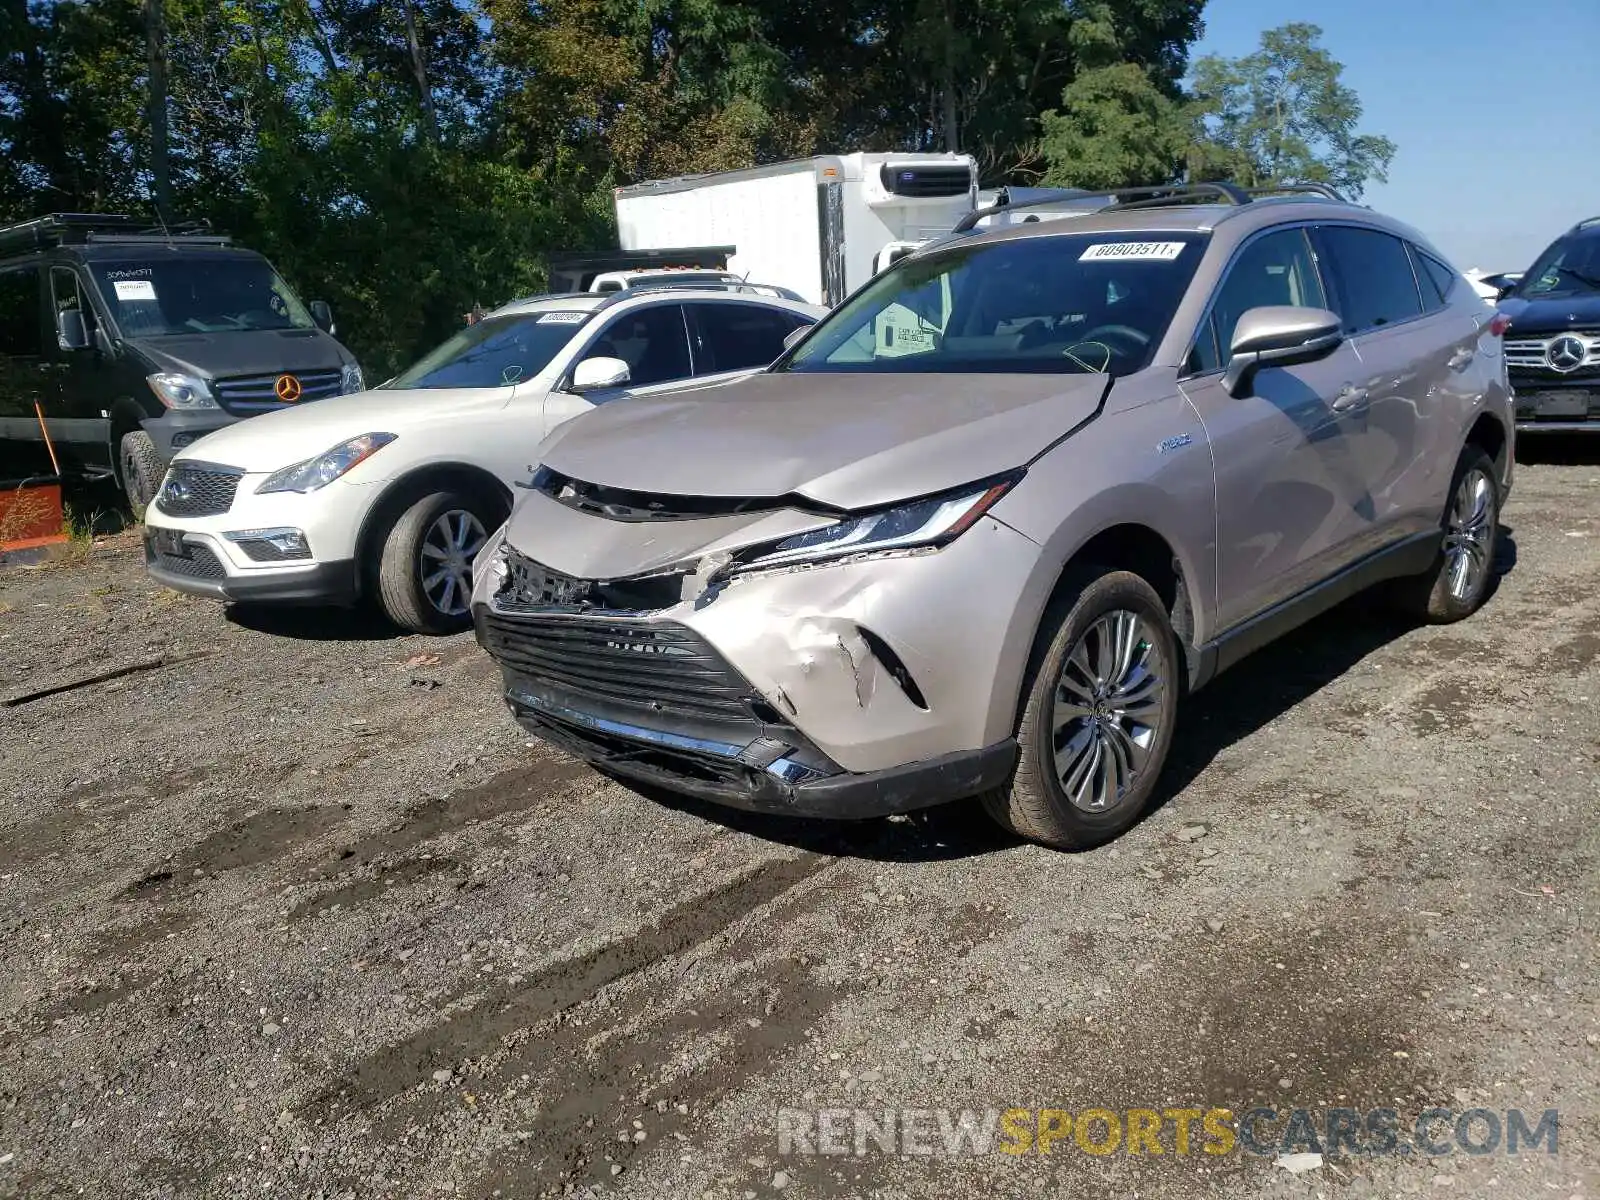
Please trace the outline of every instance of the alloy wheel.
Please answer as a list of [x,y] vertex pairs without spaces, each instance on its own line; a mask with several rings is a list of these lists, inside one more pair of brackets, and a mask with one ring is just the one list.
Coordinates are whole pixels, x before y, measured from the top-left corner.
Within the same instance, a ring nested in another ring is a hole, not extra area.
[[1158,737],[1166,683],[1157,638],[1144,617],[1128,610],[1115,610],[1101,615],[1072,646],[1057,682],[1051,716],[1055,774],[1072,806],[1092,813],[1114,808],[1130,791],[1146,768]]
[[434,609],[446,616],[456,617],[467,613],[470,604],[473,560],[487,539],[487,534],[480,520],[471,511],[452,509],[443,513],[433,522],[423,540],[420,553],[420,573],[423,592]]
[[1452,598],[1465,603],[1476,596],[1486,577],[1490,566],[1496,502],[1494,483],[1483,470],[1475,468],[1467,472],[1460,482],[1453,497],[1444,541],[1448,585]]

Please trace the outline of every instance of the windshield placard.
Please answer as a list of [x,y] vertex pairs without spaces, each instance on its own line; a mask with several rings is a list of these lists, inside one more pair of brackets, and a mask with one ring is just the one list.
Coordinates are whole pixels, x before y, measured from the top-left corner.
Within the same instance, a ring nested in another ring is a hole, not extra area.
[[1183,252],[1185,242],[1125,242],[1121,243],[1102,243],[1085,248],[1078,261],[1173,261]]
[[119,301],[154,300],[157,298],[153,282],[147,279],[119,280],[114,283],[115,292]]

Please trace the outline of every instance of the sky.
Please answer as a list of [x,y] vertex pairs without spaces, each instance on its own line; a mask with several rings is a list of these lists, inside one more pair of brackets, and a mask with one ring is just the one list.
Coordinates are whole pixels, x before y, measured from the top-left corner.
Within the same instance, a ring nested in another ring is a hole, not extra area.
[[1361,202],[1419,228],[1460,270],[1521,271],[1552,240],[1579,220],[1600,214],[1600,0],[1547,0],[1519,3],[1500,0],[1347,0],[1207,0],[1204,16],[1207,32],[1190,57],[1211,53],[1238,58],[1257,48],[1261,30],[1298,20],[1322,27],[1322,45],[1346,67],[1341,81],[1355,90],[1365,108],[1359,131],[1387,136],[1398,146],[1387,184],[1369,184]]

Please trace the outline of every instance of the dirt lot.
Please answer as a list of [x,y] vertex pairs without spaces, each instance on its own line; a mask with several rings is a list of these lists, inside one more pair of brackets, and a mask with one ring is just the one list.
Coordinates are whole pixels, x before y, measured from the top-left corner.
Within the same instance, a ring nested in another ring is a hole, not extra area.
[[[249,617],[153,589],[127,549],[50,570],[0,570],[0,1196],[534,1196],[575,1192],[659,1197],[1393,1195],[1592,1196],[1600,1193],[1600,768],[1600,456],[1523,468],[1510,506],[1500,589],[1479,617],[1450,629],[1404,629],[1354,604],[1224,677],[1188,707],[1164,805],[1115,846],[1073,857],[1007,841],[964,805],[861,826],[817,827],[664,806],[527,741],[506,716],[491,667],[470,639],[404,639],[341,616]],[[1299,1176],[1257,1154],[1115,1154],[974,1154],[780,1154],[778,1109],[1231,1108],[1255,1105],[1420,1109],[1559,1110],[1559,1151],[1333,1156]],[[27,700],[27,696],[158,659],[165,664]]]

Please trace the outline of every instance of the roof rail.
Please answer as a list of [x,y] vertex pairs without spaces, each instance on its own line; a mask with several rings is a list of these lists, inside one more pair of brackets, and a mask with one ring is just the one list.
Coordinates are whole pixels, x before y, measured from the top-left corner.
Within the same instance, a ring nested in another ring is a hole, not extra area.
[[191,221],[166,226],[149,224],[144,220],[124,214],[56,213],[0,228],[0,248],[38,248],[46,246],[79,245],[91,242],[137,242],[162,243],[180,239],[215,244],[228,244],[231,240],[226,235],[214,234],[208,221]]
[[669,290],[720,291],[755,294],[773,294],[781,298],[804,303],[804,298],[790,289],[776,285],[747,281],[700,281],[678,282],[664,280],[633,284],[607,295],[620,294],[624,295]]
[[1112,202],[1090,211],[1112,211],[1133,208],[1165,206],[1176,204],[1216,202],[1238,205],[1250,203],[1251,197],[1246,190],[1231,182],[1203,182],[1096,190],[1058,189],[1037,189],[1047,194],[1022,199],[994,205],[967,213],[951,231],[958,234],[970,231],[980,220],[1004,211],[1102,198]]
[[1572,231],[1575,232],[1586,228],[1590,226],[1600,224],[1600,216],[1596,216],[1581,220],[1574,225]]
[[1329,185],[1317,183],[1283,184],[1258,186],[1245,189],[1248,195],[1254,198],[1261,197],[1306,195],[1318,197],[1341,203],[1349,201]]
[[1085,210],[1092,213],[1203,203],[1221,203],[1233,206],[1249,204],[1257,198],[1303,196],[1321,198],[1340,203],[1349,203],[1332,188],[1322,184],[1281,184],[1246,188],[1230,182],[1216,181],[1100,190],[1058,189],[1016,189],[1016,197],[1004,188],[994,205],[968,213],[953,227],[952,234],[968,233],[983,219],[1010,210],[1109,198],[1110,203]]

